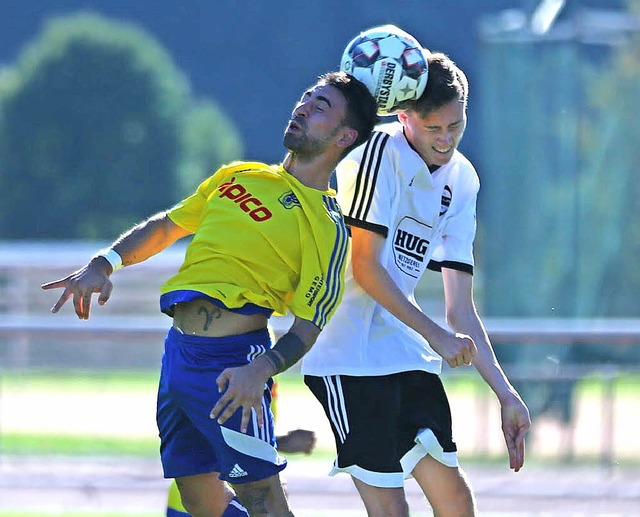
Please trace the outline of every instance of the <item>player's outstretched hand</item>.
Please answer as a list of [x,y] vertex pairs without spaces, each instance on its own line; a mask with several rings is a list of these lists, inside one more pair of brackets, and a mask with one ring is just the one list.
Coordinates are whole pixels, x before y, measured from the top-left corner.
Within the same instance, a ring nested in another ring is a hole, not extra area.
[[278,448],[281,452],[288,453],[299,453],[310,454],[316,446],[316,436],[313,431],[302,429],[297,429],[288,432],[286,435],[277,436]]
[[531,424],[530,417],[528,409],[522,400],[517,394],[513,394],[509,399],[501,403],[501,410],[502,428],[509,455],[510,464],[510,468],[517,472],[521,469],[524,463],[525,453],[525,436]]
[[65,289],[51,311],[56,314],[69,298],[73,297],[73,305],[78,318],[86,320],[90,317],[91,298],[94,293],[99,293],[98,301],[99,305],[104,305],[110,297],[113,287],[106,268],[110,267],[104,259],[98,257],[91,260],[87,265],[64,278],[41,285],[42,289],[47,290],[59,288]]
[[217,419],[218,424],[222,424],[232,416],[238,408],[242,408],[241,432],[246,432],[253,408],[256,415],[259,428],[264,426],[264,416],[262,410],[262,398],[269,375],[264,375],[259,366],[260,361],[255,360],[246,366],[225,369],[218,377],[216,381],[219,392],[223,394],[211,411],[210,418]]

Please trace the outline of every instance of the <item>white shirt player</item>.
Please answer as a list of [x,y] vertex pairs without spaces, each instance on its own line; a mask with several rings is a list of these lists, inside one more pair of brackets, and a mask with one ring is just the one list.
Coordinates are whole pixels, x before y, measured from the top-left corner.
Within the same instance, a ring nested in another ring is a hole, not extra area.
[[[406,298],[418,307],[414,293],[417,284],[427,267],[438,270],[442,266],[473,272],[473,244],[476,228],[475,214],[479,180],[473,165],[457,150],[447,164],[431,173],[423,160],[411,147],[404,135],[402,124],[395,122],[379,126],[369,141],[350,153],[337,168],[338,196],[347,224],[364,228],[386,235],[381,261]],[[420,370],[440,374],[442,360],[423,337],[383,308],[354,281],[350,260],[346,272],[346,287],[343,301],[311,349],[303,358],[302,374],[321,376],[340,374],[358,376],[383,375],[412,370]]]

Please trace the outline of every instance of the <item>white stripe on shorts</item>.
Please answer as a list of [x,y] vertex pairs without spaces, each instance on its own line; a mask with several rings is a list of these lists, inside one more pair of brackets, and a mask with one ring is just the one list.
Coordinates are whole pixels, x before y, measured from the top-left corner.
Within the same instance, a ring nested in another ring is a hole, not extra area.
[[350,430],[344,399],[340,376],[326,376],[322,377],[326,388],[328,403],[328,407],[330,414],[330,419],[340,439],[343,444]]

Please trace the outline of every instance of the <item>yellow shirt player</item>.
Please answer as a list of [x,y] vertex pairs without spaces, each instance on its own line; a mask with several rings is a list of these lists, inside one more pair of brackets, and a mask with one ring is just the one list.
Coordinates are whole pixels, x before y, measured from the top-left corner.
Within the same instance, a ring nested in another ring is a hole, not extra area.
[[[206,298],[218,307],[246,315],[258,313],[269,315],[274,312],[284,314],[289,310],[296,316],[312,322],[321,329],[339,303],[342,291],[342,277],[348,243],[348,235],[333,191],[322,191],[306,187],[280,165],[270,166],[261,163],[239,162],[222,168],[200,185],[195,193],[168,211],[167,215],[176,224],[191,233],[196,231],[179,272],[161,287],[161,309],[173,317],[176,304]],[[240,211],[243,220],[237,220]]]
[[[156,214],[129,230],[82,268],[64,278],[41,286],[45,289],[61,288],[65,290],[51,312],[58,312],[70,297],[79,319],[89,319],[92,293],[99,293],[98,304],[106,303],[114,286],[108,277],[119,267],[142,262],[184,236],[193,235],[180,270],[161,287],[161,310],[174,318],[167,335],[158,392],[157,420],[161,442],[160,451],[165,477],[175,478],[185,506],[191,514],[229,517],[243,515],[292,515],[278,475],[287,463],[276,451],[269,388],[270,378],[294,365],[311,347],[341,300],[348,235],[328,179],[342,157],[369,138],[377,117],[375,101],[364,85],[345,73],[327,73],[301,95],[285,130],[283,142],[288,151],[280,166],[254,162],[238,162],[221,168],[199,186],[194,194],[167,211]],[[288,311],[295,317],[291,328],[273,344],[267,328],[269,314]],[[223,482],[232,483],[237,499]]]
[[[282,314],[288,311],[322,329],[341,299],[344,268],[348,245],[348,234],[332,191],[323,191],[306,187],[282,167],[250,162],[239,162],[223,167],[200,185],[194,194],[167,211],[167,216],[178,226],[194,235],[179,271],[161,287],[160,308],[174,319],[167,338],[159,389],[157,418],[161,441],[161,455],[165,478],[179,478],[218,471],[220,480],[236,485],[273,476],[286,467],[286,461],[276,450],[273,418],[270,409],[271,394],[266,385],[259,412],[264,421],[262,427],[254,416],[243,430],[242,412],[237,411],[222,425],[213,425],[209,413],[223,394],[212,388],[223,369],[245,365],[272,348],[272,340],[263,320],[274,312]],[[243,334],[235,335],[235,317],[245,321],[248,316],[256,319],[255,329],[245,325]],[[221,332],[220,321],[223,317],[226,330]],[[207,454],[213,443],[215,454]]]

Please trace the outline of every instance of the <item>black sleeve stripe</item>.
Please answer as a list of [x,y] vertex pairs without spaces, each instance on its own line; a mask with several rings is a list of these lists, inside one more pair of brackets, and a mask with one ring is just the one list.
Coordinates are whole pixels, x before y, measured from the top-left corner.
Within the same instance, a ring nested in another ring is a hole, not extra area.
[[468,273],[473,275],[473,266],[465,263],[452,261],[446,261],[438,262],[431,260],[428,265],[427,268],[433,271],[441,272],[442,268],[452,269]]
[[374,132],[367,142],[365,149],[362,156],[356,181],[356,185],[350,211],[348,215],[359,218],[362,211],[362,206],[368,196],[372,195],[373,189],[368,181],[369,165],[371,155],[374,154],[375,145],[379,137],[379,132]]
[[383,236],[386,239],[388,235],[388,228],[384,226],[372,223],[366,221],[358,220],[345,216],[344,218],[345,222],[349,227],[353,226],[367,230],[368,230]]
[[371,206],[378,174],[382,157],[382,152],[390,136],[389,134],[380,132],[375,132],[367,143],[363,155],[358,172],[354,194],[354,198],[349,212],[347,215],[355,219],[365,219]]

